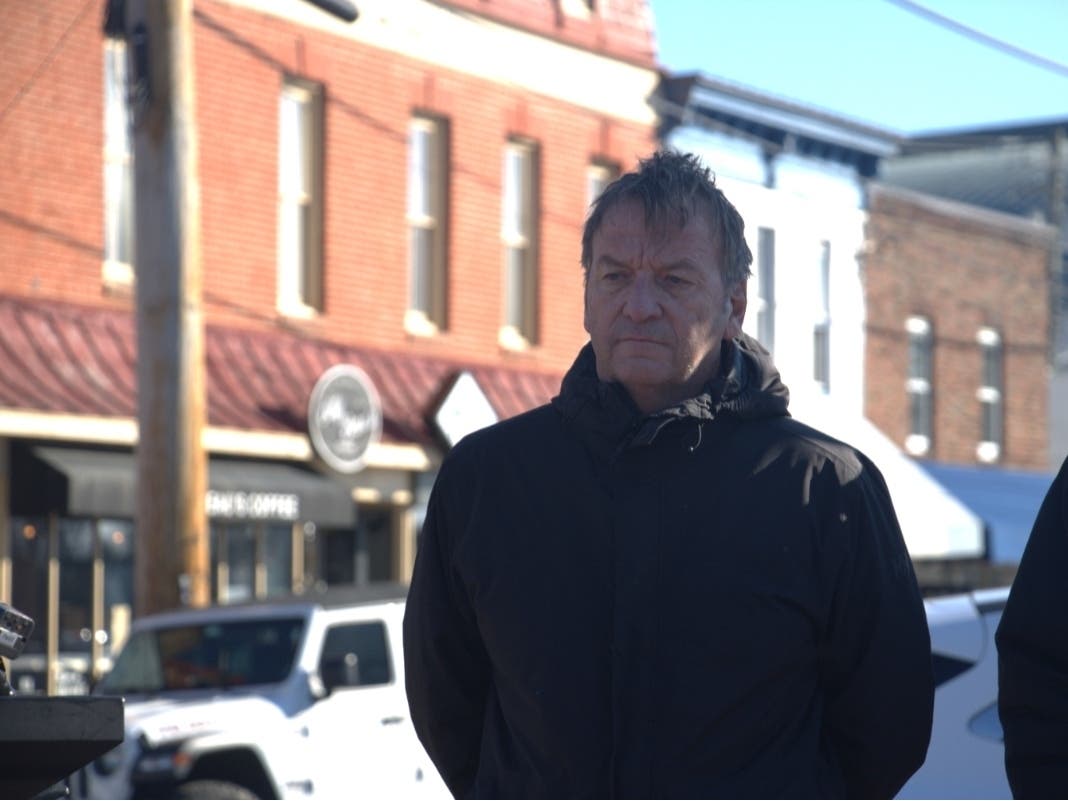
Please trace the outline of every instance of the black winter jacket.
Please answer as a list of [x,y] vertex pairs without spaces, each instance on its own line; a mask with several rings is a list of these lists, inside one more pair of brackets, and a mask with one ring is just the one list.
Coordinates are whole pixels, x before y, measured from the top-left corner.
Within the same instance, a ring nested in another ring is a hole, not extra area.
[[1045,496],[1029,538],[996,633],[999,662],[999,714],[1004,729],[1005,761],[1010,786],[1015,798],[1064,798],[1068,792],[1068,577],[1068,458]]
[[723,373],[705,393],[676,407],[643,417],[621,386],[597,380],[591,346],[584,347],[553,403],[465,437],[447,456],[432,493],[407,605],[404,634],[407,691],[417,732],[454,795],[482,797],[891,797],[923,762],[929,738],[933,698],[929,640],[921,597],[884,482],[876,468],[855,450],[787,416],[787,391],[759,345],[741,340],[723,346]]

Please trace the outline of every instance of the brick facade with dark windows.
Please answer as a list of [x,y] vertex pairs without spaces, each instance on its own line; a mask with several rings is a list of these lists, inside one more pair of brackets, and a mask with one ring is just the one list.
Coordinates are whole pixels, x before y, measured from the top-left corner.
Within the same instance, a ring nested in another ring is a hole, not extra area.
[[[865,415],[905,449],[913,432],[909,403],[909,321],[926,320],[932,337],[930,394],[932,405],[931,437],[926,450],[915,455],[939,462],[962,464],[996,464],[1003,467],[1040,470],[1047,466],[1048,384],[1048,254],[1053,235],[1050,226],[904,190],[873,185],[862,273],[867,311]],[[992,387],[990,343],[997,340],[1002,388]],[[997,449],[987,437],[1002,438]]]

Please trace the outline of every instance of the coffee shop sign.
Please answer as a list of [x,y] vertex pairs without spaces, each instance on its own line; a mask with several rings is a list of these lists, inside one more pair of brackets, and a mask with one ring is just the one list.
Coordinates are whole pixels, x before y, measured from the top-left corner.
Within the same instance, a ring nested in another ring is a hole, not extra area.
[[206,509],[208,517],[215,518],[295,521],[300,519],[300,500],[299,495],[292,493],[260,492],[250,491],[225,491],[209,490],[206,499]]

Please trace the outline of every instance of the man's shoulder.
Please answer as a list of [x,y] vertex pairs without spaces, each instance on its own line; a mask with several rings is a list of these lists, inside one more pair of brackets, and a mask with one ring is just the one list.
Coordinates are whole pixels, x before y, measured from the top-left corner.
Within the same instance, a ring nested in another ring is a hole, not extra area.
[[766,442],[765,447],[772,448],[795,461],[799,460],[807,464],[821,465],[825,464],[833,466],[840,482],[845,483],[874,468],[867,456],[854,446],[794,417],[782,416],[758,421],[754,428]]

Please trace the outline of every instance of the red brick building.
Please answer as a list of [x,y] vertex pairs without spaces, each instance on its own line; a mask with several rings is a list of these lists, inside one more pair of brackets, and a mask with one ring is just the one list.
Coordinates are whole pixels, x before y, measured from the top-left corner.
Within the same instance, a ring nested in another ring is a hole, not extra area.
[[[193,14],[200,195],[206,401],[213,595],[223,600],[267,596],[315,584],[407,579],[427,491],[446,445],[431,419],[456,377],[469,372],[499,418],[548,400],[582,342],[580,234],[586,207],[601,183],[654,147],[655,117],[646,102],[657,81],[651,18],[645,0],[357,2],[360,18],[348,25],[299,0],[196,0]],[[0,594],[39,619],[37,642],[50,654],[52,688],[64,684],[58,657],[84,671],[123,637],[132,601],[137,394],[134,289],[133,175],[130,125],[137,120],[138,78],[123,32],[122,0],[43,0],[6,9],[0,103],[0,384]],[[362,368],[381,398],[381,440],[368,444],[360,473],[334,475],[308,440],[308,397],[322,372],[341,362]]]
[[937,462],[1042,470],[1047,467],[1048,375],[1049,354],[1048,261],[1056,231],[1048,225],[902,189],[873,184],[863,269],[867,320],[865,415],[916,457]]

